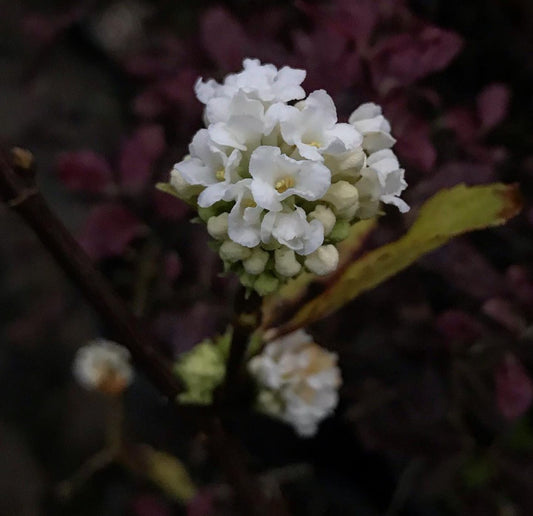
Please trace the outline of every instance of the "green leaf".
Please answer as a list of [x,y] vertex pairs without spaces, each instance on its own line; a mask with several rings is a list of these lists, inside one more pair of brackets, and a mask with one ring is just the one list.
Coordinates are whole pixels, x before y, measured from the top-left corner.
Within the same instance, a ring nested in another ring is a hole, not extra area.
[[176,190],[170,183],[159,182],[155,185],[156,189],[157,189],[163,192],[171,195],[175,197],[180,198],[177,191]]
[[518,213],[522,206],[520,193],[516,185],[493,184],[469,187],[462,184],[440,191],[421,207],[416,221],[405,236],[394,242],[372,251],[350,265],[346,269],[328,289],[305,305],[284,326],[268,331],[268,339],[310,324],[334,312],[364,292],[373,288],[413,263],[424,254],[441,246],[454,237],[470,231],[501,225]]
[[324,277],[320,277],[308,272],[304,272],[300,274],[295,278],[290,280],[274,293],[264,298],[262,308],[263,314],[262,321],[265,328],[275,325],[276,321],[283,320],[283,316],[293,308],[303,299],[312,283],[319,285],[326,285],[346,267],[350,263],[354,256],[361,248],[365,242],[368,236],[375,228],[377,224],[377,219],[368,219],[356,223],[351,226],[348,237],[337,245],[339,253],[339,264],[337,270],[332,274]]
[[149,446],[142,446],[139,450],[144,468],[145,475],[170,498],[182,502],[186,502],[192,499],[196,493],[196,488],[185,467],[179,459],[172,455],[155,449]]

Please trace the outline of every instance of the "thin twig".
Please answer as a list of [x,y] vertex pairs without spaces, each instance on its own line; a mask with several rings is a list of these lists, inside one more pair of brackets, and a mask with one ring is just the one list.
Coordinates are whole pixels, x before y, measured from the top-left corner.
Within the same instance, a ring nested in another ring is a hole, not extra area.
[[[267,499],[260,486],[247,470],[245,456],[238,445],[224,430],[218,418],[210,410],[203,407],[186,407],[175,403],[176,397],[181,390],[181,386],[162,355],[158,351],[154,341],[140,321],[133,316],[124,303],[113,291],[106,279],[95,269],[90,259],[61,222],[51,211],[37,188],[33,172],[30,167],[33,163],[19,149],[11,156],[0,148],[0,197],[7,205],[18,213],[34,231],[43,244],[66,273],[81,290],[92,305],[113,331],[118,341],[129,349],[136,364],[147,376],[163,395],[168,398],[186,421],[208,432],[212,449],[233,486],[242,514],[248,516],[289,515],[281,498]],[[231,363],[241,364],[246,348],[246,343],[242,352],[240,344]],[[98,460],[105,460],[105,455]]]

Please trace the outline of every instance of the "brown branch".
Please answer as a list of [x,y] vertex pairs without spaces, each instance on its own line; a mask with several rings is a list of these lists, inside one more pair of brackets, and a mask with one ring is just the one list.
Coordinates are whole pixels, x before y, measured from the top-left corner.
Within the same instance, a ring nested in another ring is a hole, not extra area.
[[245,374],[244,367],[246,354],[249,344],[250,339],[255,329],[259,328],[261,321],[261,305],[262,299],[257,293],[253,292],[247,297],[245,287],[240,287],[237,292],[234,303],[234,308],[235,318],[233,322],[233,335],[228,359],[226,367],[226,375],[222,394],[224,403],[237,403],[242,400],[239,399],[245,385]]
[[[106,279],[95,269],[90,259],[60,221],[49,208],[37,188],[33,172],[33,161],[29,152],[14,148],[11,156],[0,148],[0,198],[24,219],[65,272],[81,290],[95,309],[114,332],[118,341],[129,349],[138,368],[143,371],[163,395],[169,399],[174,407],[186,421],[207,432],[214,453],[234,488],[239,507],[244,516],[266,516],[272,514],[287,516],[288,512],[281,498],[267,499],[254,478],[247,471],[245,455],[240,448],[224,430],[219,419],[210,409],[180,406],[174,402],[181,389],[181,385],[171,371],[165,359],[157,350],[154,340],[138,319],[133,316],[124,303],[113,291]],[[246,350],[247,338],[243,346],[238,345],[231,360],[232,370],[238,371]],[[237,343],[243,339],[238,337]]]

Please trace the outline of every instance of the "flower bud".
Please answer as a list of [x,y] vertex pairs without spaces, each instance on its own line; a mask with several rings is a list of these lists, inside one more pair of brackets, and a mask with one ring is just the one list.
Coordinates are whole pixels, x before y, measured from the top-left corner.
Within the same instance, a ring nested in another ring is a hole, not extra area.
[[342,180],[331,185],[328,191],[324,197],[324,199],[332,205],[336,214],[337,213],[342,212],[355,206],[357,207],[358,201],[358,192],[357,188],[346,181]]
[[276,272],[282,276],[288,277],[292,277],[299,273],[301,269],[301,264],[296,260],[294,251],[286,247],[283,247],[275,251],[275,268]]
[[264,270],[269,258],[269,253],[261,250],[258,246],[251,251],[251,256],[243,261],[243,265],[245,270],[248,274],[255,275],[261,274]]
[[350,231],[351,225],[347,220],[338,220],[330,234],[328,236],[328,240],[335,243],[340,242],[344,240],[348,237]]
[[268,273],[262,273],[254,283],[254,288],[260,296],[265,296],[270,294],[274,292],[278,289],[279,283],[279,279]]
[[321,276],[326,275],[332,272],[337,268],[339,261],[339,256],[337,248],[332,244],[319,247],[316,251],[309,255],[304,262],[307,269],[316,274]]
[[315,219],[322,223],[324,227],[324,235],[328,235],[334,227],[336,221],[336,217],[331,209],[324,205],[317,205],[315,209],[308,215],[311,220]]
[[225,240],[222,244],[219,251],[220,256],[224,260],[232,263],[240,260],[244,260],[250,257],[251,253],[250,249],[240,245],[230,240]]
[[228,226],[228,214],[229,213],[225,212],[217,216],[213,216],[208,219],[207,224],[207,229],[210,236],[218,240],[222,240],[227,238]]
[[173,168],[170,174],[170,183],[180,198],[187,200],[194,196],[199,194],[203,188],[201,185],[191,185],[185,181],[182,175],[177,168]]

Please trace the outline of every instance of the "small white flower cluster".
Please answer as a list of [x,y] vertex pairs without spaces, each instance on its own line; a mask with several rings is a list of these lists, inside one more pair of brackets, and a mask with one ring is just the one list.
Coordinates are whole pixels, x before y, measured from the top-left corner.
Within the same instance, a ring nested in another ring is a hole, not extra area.
[[336,243],[346,238],[351,222],[376,215],[380,202],[396,205],[403,212],[410,208],[398,197],[406,187],[403,170],[391,149],[395,142],[390,133],[390,125],[377,105],[370,103],[362,105],[352,113],[348,123],[339,123],[334,102],[324,89],[315,91],[306,96],[301,84],[307,75],[304,70],[260,64],[259,60],[245,59],[240,73],[227,76],[223,83],[198,80],[195,89],[197,96],[205,105],[204,119],[206,127],[198,131],[189,147],[190,155],[173,167],[170,183],[179,197],[198,205],[200,216],[206,223],[209,234],[219,242],[219,252],[227,267],[240,272],[242,283],[263,293],[274,290],[279,282],[296,275],[304,268],[319,275],[325,275],[336,269],[338,262]]
[[134,376],[132,366],[130,362],[130,354],[128,350],[114,342],[102,339],[96,339],[78,349],[74,359],[73,370],[74,376],[82,386],[89,390],[97,390],[108,395],[117,395],[123,392],[130,384]]
[[312,337],[301,329],[293,333],[270,342],[260,354],[250,360],[248,368],[257,381],[260,388],[258,399],[258,408],[263,411],[281,419],[294,427],[299,435],[309,437],[315,434],[321,421],[333,412],[338,402],[338,389],[341,383],[341,377],[336,354],[327,351],[313,342]]

